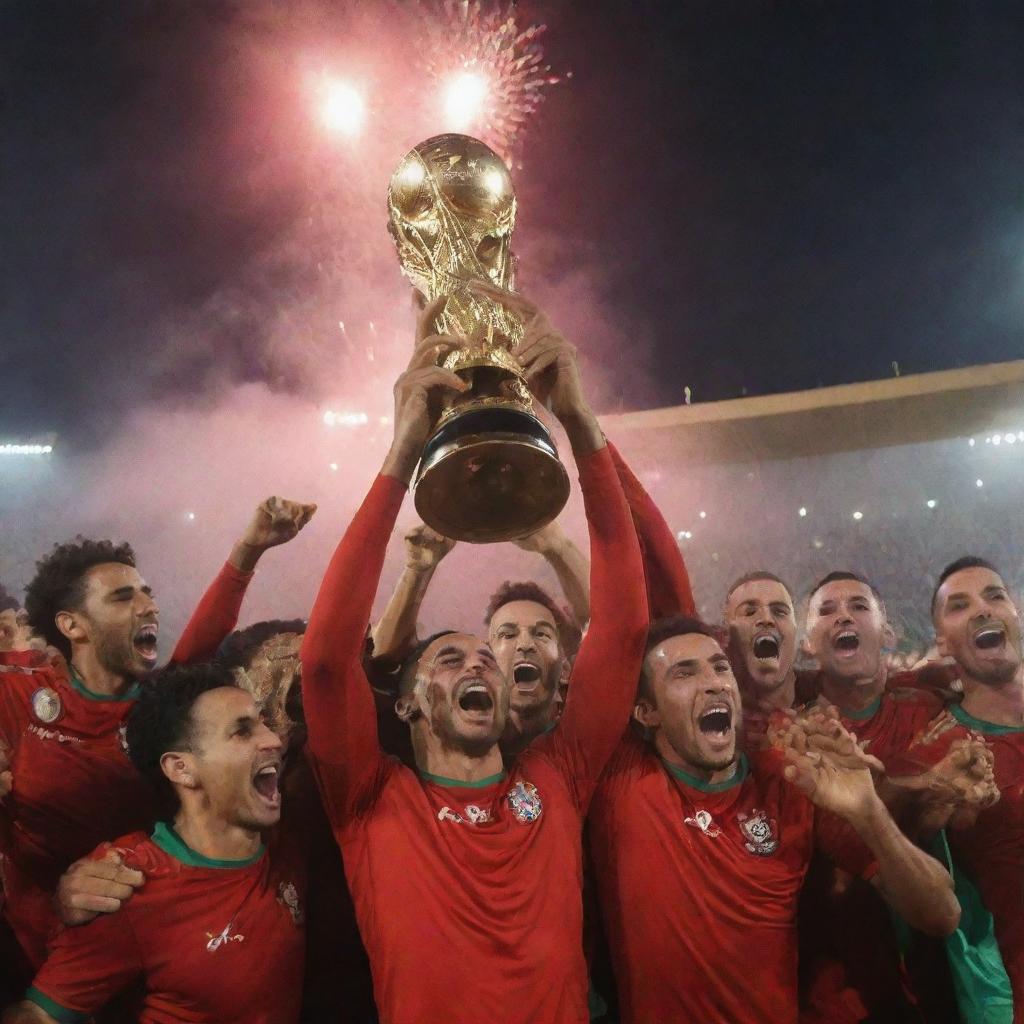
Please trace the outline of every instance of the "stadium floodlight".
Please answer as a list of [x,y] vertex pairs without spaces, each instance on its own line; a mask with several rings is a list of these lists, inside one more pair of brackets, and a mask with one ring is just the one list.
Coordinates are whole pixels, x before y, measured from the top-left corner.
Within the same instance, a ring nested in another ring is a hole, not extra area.
[[8,442],[0,443],[0,455],[13,456],[44,456],[52,454],[54,449],[52,444]]

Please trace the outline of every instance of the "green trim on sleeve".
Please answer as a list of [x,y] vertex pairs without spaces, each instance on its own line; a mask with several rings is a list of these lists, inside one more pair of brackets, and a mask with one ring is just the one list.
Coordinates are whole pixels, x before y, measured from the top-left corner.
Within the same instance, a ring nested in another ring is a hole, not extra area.
[[26,993],[25,998],[39,1007],[60,1024],[86,1024],[90,1019],[90,1014],[71,1010],[62,1006],[33,986]]

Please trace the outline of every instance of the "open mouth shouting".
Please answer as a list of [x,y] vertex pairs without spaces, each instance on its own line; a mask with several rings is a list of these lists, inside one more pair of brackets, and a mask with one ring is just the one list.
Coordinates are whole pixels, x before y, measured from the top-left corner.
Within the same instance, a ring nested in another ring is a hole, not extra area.
[[133,637],[133,646],[138,655],[146,662],[154,665],[157,659],[158,627],[157,623],[147,623],[140,628]]
[[271,809],[279,809],[281,802],[281,794],[279,786],[281,767],[281,761],[276,759],[269,762],[265,762],[257,768],[252,779],[252,785],[259,798]]
[[733,742],[734,734],[734,713],[731,705],[723,701],[717,701],[710,704],[703,709],[698,719],[698,727],[701,733],[711,746],[717,748],[726,748]]
[[982,651],[992,651],[1001,650],[1006,644],[1006,630],[1002,623],[994,622],[987,622],[976,629],[972,636],[973,646]]
[[754,656],[761,662],[777,662],[780,656],[781,648],[780,640],[777,634],[770,632],[763,632],[755,635],[752,646]]
[[478,678],[470,678],[460,685],[456,697],[456,703],[465,716],[476,720],[490,719],[494,709],[495,703],[494,697],[487,685]]
[[532,693],[538,688],[541,678],[541,670],[535,663],[523,660],[516,662],[513,666],[513,681],[518,691],[526,693]]
[[833,647],[839,656],[844,657],[851,657],[855,655],[859,649],[861,642],[859,635],[855,631],[847,629],[840,632],[834,636],[832,641]]

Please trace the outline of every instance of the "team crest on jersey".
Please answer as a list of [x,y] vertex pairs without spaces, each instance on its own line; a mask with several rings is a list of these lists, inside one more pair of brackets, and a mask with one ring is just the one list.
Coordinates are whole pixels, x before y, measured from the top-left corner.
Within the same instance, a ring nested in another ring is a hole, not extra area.
[[749,852],[761,856],[771,856],[778,848],[779,842],[776,836],[776,825],[774,819],[769,818],[764,812],[754,809],[748,814],[742,812],[737,815],[737,820],[745,841],[744,846]]
[[62,717],[63,710],[60,698],[56,691],[49,687],[41,687],[32,694],[31,703],[33,713],[38,720],[44,724],[53,724]]
[[297,890],[294,884],[289,882],[282,882],[279,887],[277,901],[288,910],[296,926],[302,925],[304,921],[304,913],[302,909]]
[[529,823],[536,821],[541,815],[543,810],[541,798],[535,786],[527,782],[518,782],[509,792],[507,798],[513,814],[520,822]]
[[721,835],[721,828],[715,823],[711,814],[704,810],[700,810],[693,816],[688,816],[684,818],[684,823],[699,830],[704,834],[710,838],[716,838]]

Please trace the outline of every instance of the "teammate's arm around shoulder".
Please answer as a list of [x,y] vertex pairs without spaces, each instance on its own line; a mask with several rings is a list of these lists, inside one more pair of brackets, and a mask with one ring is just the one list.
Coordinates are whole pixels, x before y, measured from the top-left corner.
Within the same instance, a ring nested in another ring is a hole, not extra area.
[[12,1006],[2,1016],[2,1024],[60,1024],[55,1018],[34,1003],[26,1001]]

